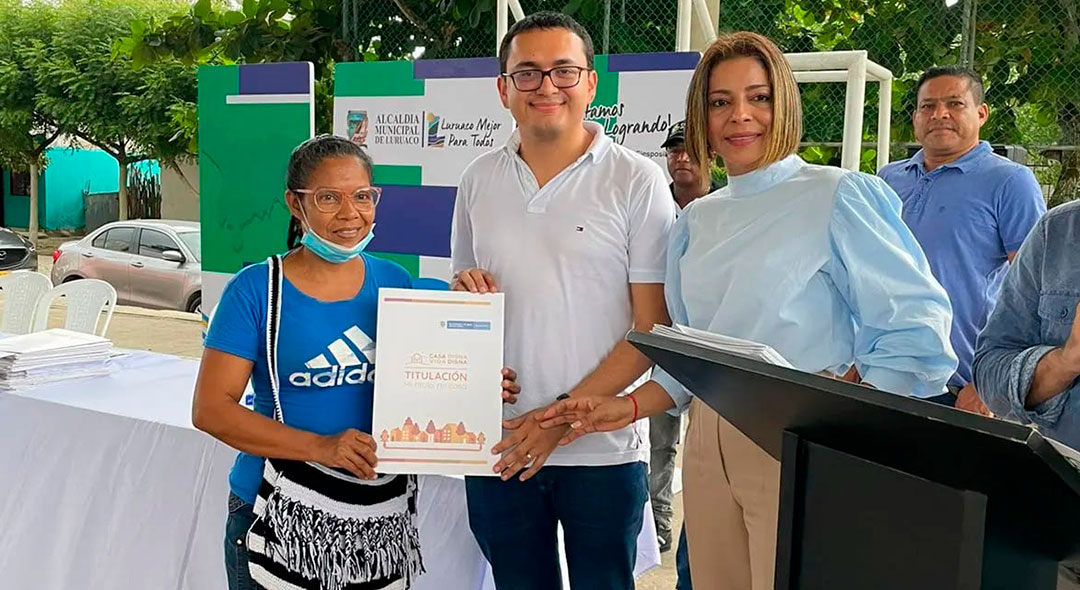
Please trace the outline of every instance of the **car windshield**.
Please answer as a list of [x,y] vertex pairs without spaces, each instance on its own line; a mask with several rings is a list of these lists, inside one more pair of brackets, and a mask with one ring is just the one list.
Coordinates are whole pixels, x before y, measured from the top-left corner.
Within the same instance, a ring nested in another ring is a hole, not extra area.
[[190,231],[188,232],[177,233],[179,237],[194,255],[197,261],[201,261],[201,250],[200,246],[201,242],[200,237],[200,231]]

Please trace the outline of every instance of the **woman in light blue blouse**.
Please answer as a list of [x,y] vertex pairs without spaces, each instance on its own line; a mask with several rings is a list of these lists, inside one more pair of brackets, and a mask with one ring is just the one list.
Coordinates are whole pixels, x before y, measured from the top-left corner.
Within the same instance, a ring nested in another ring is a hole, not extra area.
[[[839,168],[809,165],[795,154],[801,135],[801,106],[795,78],[780,50],[770,40],[749,32],[722,36],[709,47],[695,71],[688,94],[686,144],[691,158],[706,170],[718,156],[729,174],[728,186],[692,203],[680,216],[670,240],[665,289],[670,315],[674,323],[771,345],[799,370],[857,379],[880,390],[923,398],[939,395],[958,364],[949,343],[951,311],[947,295],[933,277],[926,258],[900,217],[901,201],[880,178]],[[573,423],[570,440],[588,432],[612,430],[655,413],[691,405],[683,474],[692,577],[695,587],[731,590],[764,590],[773,586],[779,489],[779,463],[659,369],[652,380],[629,396],[614,399],[567,400],[547,412],[548,424]]]

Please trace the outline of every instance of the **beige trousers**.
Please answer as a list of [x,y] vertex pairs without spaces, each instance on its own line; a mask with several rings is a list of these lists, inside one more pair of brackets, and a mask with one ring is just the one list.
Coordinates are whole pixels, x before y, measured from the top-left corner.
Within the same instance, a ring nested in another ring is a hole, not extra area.
[[773,590],[774,580],[779,494],[780,464],[704,403],[695,398],[691,403],[683,469],[685,519],[693,587],[705,590]]

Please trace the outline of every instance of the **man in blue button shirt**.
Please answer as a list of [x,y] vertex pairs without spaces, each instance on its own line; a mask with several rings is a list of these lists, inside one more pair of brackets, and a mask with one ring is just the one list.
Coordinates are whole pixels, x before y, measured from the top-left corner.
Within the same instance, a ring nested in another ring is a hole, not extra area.
[[949,392],[938,400],[967,409],[985,411],[974,392],[972,368],[975,338],[986,322],[1009,264],[1032,227],[1046,211],[1045,200],[1031,169],[994,154],[989,143],[979,140],[979,131],[989,116],[981,78],[970,68],[950,66],[932,68],[923,73],[916,86],[917,105],[912,117],[915,132],[922,149],[911,158],[889,164],[878,173],[897,193],[903,202],[902,217],[925,252],[934,275],[949,294],[954,314],[950,340],[959,360],[958,370],[948,381]]
[[1075,448],[1080,448],[1080,325],[1077,319],[1080,294],[1080,201],[1073,201],[1053,209],[1040,221],[1023,246],[1013,268],[1008,272],[999,301],[979,338],[975,362],[975,374],[980,397],[999,417],[1034,425],[1044,434]]
[[[999,300],[978,340],[974,364],[975,379],[979,396],[994,413],[1004,418],[1032,425],[1043,434],[1080,449],[1080,294],[1080,201],[1074,201],[1054,208],[1041,219],[1022,246],[1004,281]],[[1059,590],[1080,588],[1080,563],[1071,563],[1059,571]]]

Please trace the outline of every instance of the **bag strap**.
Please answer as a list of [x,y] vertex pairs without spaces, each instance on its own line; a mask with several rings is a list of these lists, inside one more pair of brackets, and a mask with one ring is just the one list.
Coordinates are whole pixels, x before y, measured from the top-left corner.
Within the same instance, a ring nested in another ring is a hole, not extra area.
[[267,291],[266,337],[265,342],[269,378],[274,400],[274,419],[284,424],[283,412],[280,400],[280,386],[278,370],[277,353],[280,324],[282,274],[282,261],[280,255],[275,255],[268,258],[269,269]]

